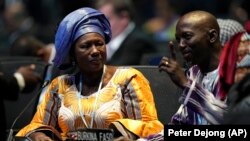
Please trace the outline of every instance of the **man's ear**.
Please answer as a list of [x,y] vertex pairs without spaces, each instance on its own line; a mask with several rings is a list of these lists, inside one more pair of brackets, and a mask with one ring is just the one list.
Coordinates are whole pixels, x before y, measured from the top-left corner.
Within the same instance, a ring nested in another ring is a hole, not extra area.
[[210,29],[208,33],[209,35],[209,39],[210,43],[214,43],[217,39],[218,38],[219,38],[218,32],[214,29]]

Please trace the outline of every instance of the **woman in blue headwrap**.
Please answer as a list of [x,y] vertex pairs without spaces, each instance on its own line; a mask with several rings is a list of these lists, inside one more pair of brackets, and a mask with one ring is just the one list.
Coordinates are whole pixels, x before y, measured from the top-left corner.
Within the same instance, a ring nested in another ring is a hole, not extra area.
[[44,99],[38,107],[37,111],[30,124],[19,131],[16,136],[24,136],[32,138],[34,140],[50,140],[54,137],[63,140],[75,138],[73,132],[82,129],[105,129],[112,128],[114,132],[114,137],[125,137],[133,140],[139,138],[145,137],[159,132],[163,129],[163,125],[158,119],[152,92],[148,82],[141,72],[131,67],[117,67],[105,65],[106,57],[106,44],[110,41],[111,37],[110,23],[104,15],[95,9],[89,8],[80,8],[66,16],[61,22],[57,31],[55,39],[56,53],[54,60],[54,65],[61,69],[75,66],[80,70],[73,74],[65,74],[54,79],[48,87]]

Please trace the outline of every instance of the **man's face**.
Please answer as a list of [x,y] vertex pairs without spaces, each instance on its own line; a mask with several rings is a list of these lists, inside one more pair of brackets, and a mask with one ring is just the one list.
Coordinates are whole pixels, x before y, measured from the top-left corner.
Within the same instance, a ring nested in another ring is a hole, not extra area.
[[105,14],[105,15],[108,19],[110,23],[111,27],[112,35],[113,38],[120,34],[122,31],[122,27],[123,29],[121,22],[122,21],[120,16],[119,18],[119,16],[115,14],[114,10],[111,4],[106,4],[102,6],[99,8],[99,12],[100,11]]
[[184,18],[180,19],[181,20],[177,23],[176,32],[176,40],[178,43],[178,45],[184,57],[187,62],[188,63],[192,65],[202,63],[207,55],[208,54],[209,40],[208,35],[205,28],[201,23],[200,21],[189,17]]

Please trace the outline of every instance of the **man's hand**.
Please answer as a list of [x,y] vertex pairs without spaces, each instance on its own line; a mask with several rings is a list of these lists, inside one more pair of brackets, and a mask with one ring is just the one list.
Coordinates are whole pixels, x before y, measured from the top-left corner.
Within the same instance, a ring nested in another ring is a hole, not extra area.
[[23,76],[25,83],[25,87],[23,91],[25,92],[29,92],[33,90],[34,90],[34,89],[38,83],[42,81],[42,79],[40,75],[36,72],[35,71],[35,66],[34,64],[30,64],[32,65],[24,66],[19,67],[17,71],[15,71],[19,73]]
[[159,71],[164,71],[168,73],[172,81],[177,85],[182,88],[184,88],[188,81],[182,68],[179,64],[176,59],[176,53],[175,55],[174,45],[172,41],[170,41],[168,47],[169,45],[171,56],[172,57],[163,57],[160,62],[159,67]]

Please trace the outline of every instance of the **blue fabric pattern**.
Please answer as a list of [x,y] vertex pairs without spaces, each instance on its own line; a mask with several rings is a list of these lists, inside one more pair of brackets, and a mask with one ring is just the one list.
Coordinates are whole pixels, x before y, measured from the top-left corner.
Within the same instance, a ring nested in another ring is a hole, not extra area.
[[94,9],[87,7],[83,8],[81,8],[74,11],[69,14],[63,19],[59,25],[55,38],[56,55],[53,61],[55,66],[59,68],[63,68],[64,65],[68,63],[67,60],[69,57],[69,52],[71,47],[78,38],[83,35],[92,32],[98,33],[104,37],[105,39],[106,44],[109,42],[112,36],[110,24],[108,20],[103,13],[100,12]]

